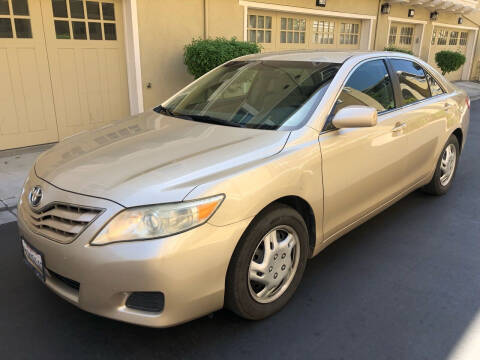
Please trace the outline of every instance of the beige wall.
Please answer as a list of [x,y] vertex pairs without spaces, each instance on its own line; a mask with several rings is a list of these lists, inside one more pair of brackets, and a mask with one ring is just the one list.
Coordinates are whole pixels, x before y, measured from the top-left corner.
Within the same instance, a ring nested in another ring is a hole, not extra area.
[[[148,109],[166,99],[194,79],[187,72],[183,60],[183,47],[194,38],[207,36],[213,38],[220,36],[230,38],[234,36],[243,41],[244,9],[237,0],[138,0],[138,19],[144,108]],[[380,9],[378,0],[347,0],[337,1],[329,0],[325,8],[316,7],[314,0],[251,0],[249,1],[312,9],[377,16],[378,20],[373,22],[373,31],[372,48],[382,50],[388,43],[388,17],[408,19],[407,13],[409,8],[415,8],[415,15],[413,19],[427,21],[424,27],[423,40],[419,56],[427,61],[433,26],[429,18],[432,10],[421,6],[392,4],[390,15],[379,14]],[[437,22],[456,25],[459,14],[440,13]],[[480,24],[480,15],[470,15],[464,16],[463,26],[477,26],[472,20]],[[480,46],[473,67],[472,75],[477,75],[477,64],[480,57]],[[147,83],[151,83],[151,88],[147,88]],[[377,26],[380,31],[376,31]]]
[[[160,103],[193,79],[186,71],[183,61],[183,47],[194,38],[203,37],[204,31],[204,7],[203,0],[138,0],[138,21],[144,108],[146,110]],[[151,88],[145,86],[150,82]]]
[[300,7],[304,8],[313,9],[321,9],[331,11],[343,12],[366,15],[375,15],[377,11],[378,1],[374,0],[327,0],[327,7],[316,7],[316,0],[250,0],[256,2],[268,3],[280,5]]

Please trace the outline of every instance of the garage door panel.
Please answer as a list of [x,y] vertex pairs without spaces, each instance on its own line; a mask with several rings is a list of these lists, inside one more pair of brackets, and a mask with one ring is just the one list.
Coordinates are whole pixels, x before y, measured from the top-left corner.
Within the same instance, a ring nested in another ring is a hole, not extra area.
[[14,134],[19,132],[19,117],[16,111],[15,104],[14,90],[11,72],[8,59],[7,49],[0,49],[0,79],[2,79],[0,82],[0,134],[7,135]]
[[57,114],[68,127],[81,127],[83,115],[83,111],[81,103],[80,88],[79,80],[77,75],[79,65],[77,60],[78,58],[75,54],[75,49],[58,49],[57,54],[59,60],[59,71],[60,73],[62,93],[64,94],[63,98],[58,101],[56,105],[57,109],[61,109]]
[[[61,139],[81,131],[96,128],[117,119],[125,117],[129,114],[129,105],[122,18],[121,1],[113,1],[115,17],[107,16],[102,10],[102,5],[95,19],[88,18],[87,11],[79,15],[85,18],[71,18],[72,13],[70,7],[62,11],[61,19],[53,17],[51,0],[42,0],[42,5],[45,28],[47,47],[51,64],[51,73],[55,103],[57,112],[59,135]],[[61,31],[55,28],[55,22],[60,20],[69,25]],[[85,32],[74,32],[74,25],[84,24]],[[87,2],[79,0],[85,7]]]
[[47,129],[47,124],[46,113],[44,105],[43,96],[38,96],[42,94],[42,90],[39,67],[38,68],[37,55],[35,49],[29,48],[22,48],[17,51],[18,60],[22,89],[22,94],[24,99],[26,120],[27,130],[32,131],[39,131]]
[[96,49],[83,49],[83,63],[85,71],[85,79],[86,91],[88,102],[88,117],[86,125],[88,128],[96,123],[102,123],[106,120],[104,119],[103,100],[102,82],[101,70],[101,66],[99,54],[100,50]]
[[[10,24],[12,31],[9,37],[0,38],[0,150],[57,141],[58,139],[47,55],[45,47],[45,41],[39,1],[29,0],[28,8],[23,8],[21,12],[14,13],[12,7],[9,5],[9,13],[1,15],[2,21]],[[19,24],[23,24],[20,29]]]
[[128,92],[126,85],[127,81],[126,75],[121,66],[117,60],[121,55],[119,49],[104,49],[106,66],[104,73],[106,77],[106,94],[108,98],[109,110],[108,112],[109,116],[108,121],[110,121],[124,117],[129,111],[129,106],[128,102],[118,102],[116,94],[117,91]]

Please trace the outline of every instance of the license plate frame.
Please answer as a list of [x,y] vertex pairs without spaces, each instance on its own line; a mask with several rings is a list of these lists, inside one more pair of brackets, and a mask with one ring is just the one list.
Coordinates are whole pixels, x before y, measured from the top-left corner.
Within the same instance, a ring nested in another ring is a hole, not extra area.
[[27,265],[35,274],[37,278],[44,282],[45,282],[45,266],[44,255],[37,249],[29,243],[23,238],[20,238],[22,245],[22,249],[24,261]]

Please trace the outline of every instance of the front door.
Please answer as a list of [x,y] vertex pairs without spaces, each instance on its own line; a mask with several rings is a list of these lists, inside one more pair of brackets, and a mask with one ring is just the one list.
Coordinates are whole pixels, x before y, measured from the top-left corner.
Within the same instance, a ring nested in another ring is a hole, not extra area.
[[401,117],[396,114],[392,82],[383,60],[371,60],[362,64],[353,71],[339,97],[332,115],[341,108],[351,105],[361,105],[375,107],[379,114],[377,126],[367,128],[336,129],[328,121],[324,132],[319,138],[322,154],[324,195],[324,234],[326,240],[353,224],[363,216],[374,210],[403,191],[406,187],[405,176],[407,140],[401,125]]
[[17,147],[53,142],[58,140],[54,106],[50,78],[48,61],[41,15],[41,9],[39,1],[16,0],[2,0],[0,4],[0,150]]

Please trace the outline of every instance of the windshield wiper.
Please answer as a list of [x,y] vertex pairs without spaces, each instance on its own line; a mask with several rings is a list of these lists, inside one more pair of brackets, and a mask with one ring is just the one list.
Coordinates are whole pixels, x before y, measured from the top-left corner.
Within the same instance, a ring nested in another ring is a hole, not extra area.
[[161,105],[158,106],[153,109],[153,110],[158,113],[163,113],[169,116],[177,117],[176,116],[176,114],[167,108]]
[[212,124],[228,126],[237,127],[245,127],[244,125],[230,121],[224,120],[219,118],[215,118],[207,115],[181,114],[175,114],[179,117],[196,121],[208,123]]

